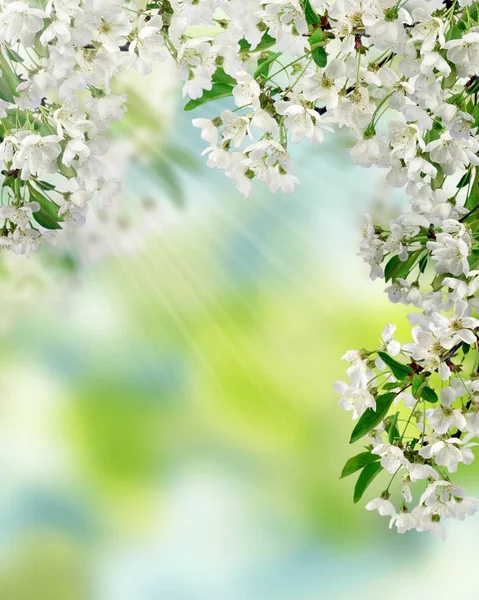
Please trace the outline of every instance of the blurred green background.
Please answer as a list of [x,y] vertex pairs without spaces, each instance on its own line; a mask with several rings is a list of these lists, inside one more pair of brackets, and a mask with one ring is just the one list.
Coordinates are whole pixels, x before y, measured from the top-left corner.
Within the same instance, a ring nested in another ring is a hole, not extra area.
[[[183,113],[172,73],[163,66],[139,86],[129,79],[130,111],[112,133],[111,171],[125,180],[123,196],[107,211],[93,211],[87,228],[67,235],[56,248],[43,250],[32,259],[2,255],[0,330],[0,600],[309,600],[319,598],[443,598],[475,588],[474,552],[479,528],[477,519],[449,525],[446,543],[423,534],[398,535],[388,529],[388,520],[364,511],[364,505],[381,487],[380,480],[357,506],[352,503],[353,478],[338,480],[344,461],[361,449],[349,447],[350,415],[339,408],[332,384],[345,376],[346,363],[340,359],[347,349],[374,346],[386,322],[399,324],[398,338],[407,342],[406,308],[389,304],[380,282],[372,283],[357,251],[363,212],[370,211],[381,221],[394,215],[405,199],[389,191],[380,172],[355,167],[346,153],[348,139],[331,135],[323,147],[294,147],[293,156],[302,185],[293,196],[275,195],[256,185],[252,198],[243,199],[223,174],[206,168],[198,130],[191,126],[192,113]],[[475,493],[477,471],[469,466],[458,478]],[[196,116],[213,116],[218,107],[207,105]]]

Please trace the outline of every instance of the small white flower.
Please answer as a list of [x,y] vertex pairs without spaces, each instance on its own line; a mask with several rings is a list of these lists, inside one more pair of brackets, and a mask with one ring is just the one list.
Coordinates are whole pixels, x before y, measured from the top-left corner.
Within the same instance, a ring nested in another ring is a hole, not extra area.
[[[394,356],[398,355],[401,349],[401,344],[394,339],[394,333],[396,329],[396,326],[392,324],[389,324],[384,327],[382,334],[381,345],[379,351],[385,352],[390,356]],[[385,369],[386,365],[382,359],[378,356],[375,362],[377,369]]]
[[378,497],[369,502],[365,507],[367,511],[377,510],[381,516],[388,516],[392,517],[396,516],[396,511],[394,505],[388,500],[381,497]]
[[456,344],[460,342],[464,342],[468,344],[474,344],[477,338],[473,331],[479,327],[479,320],[468,315],[470,311],[467,301],[459,300],[455,303],[454,314],[451,318],[438,313],[432,313],[432,326],[436,335],[439,338],[441,346],[446,349],[450,349]]
[[26,181],[32,176],[42,176],[43,173],[56,171],[56,159],[61,152],[61,148],[58,142],[58,136],[47,136],[43,137],[37,134],[31,134],[22,139],[18,152],[14,155],[13,162],[14,168],[21,169],[21,178]]
[[381,464],[388,472],[392,474],[396,473],[399,468],[407,466],[408,462],[404,455],[403,451],[399,447],[389,444],[380,444],[372,450],[372,454],[380,455],[381,459]]
[[258,107],[259,103],[260,87],[254,78],[245,71],[237,73],[236,79],[237,83],[233,90],[233,94],[236,106],[241,107],[252,105],[254,107]]
[[419,454],[424,458],[429,459],[434,457],[434,458],[438,466],[446,466],[451,473],[456,472],[459,462],[466,462],[469,457],[465,457],[463,451],[457,447],[462,441],[454,437],[445,440],[433,441],[419,450]]
[[467,427],[466,419],[459,410],[452,408],[452,405],[456,398],[456,391],[451,387],[446,387],[442,389],[440,394],[441,406],[437,408],[427,410],[426,415],[432,427],[437,434],[445,434],[451,429],[455,427],[461,431],[464,431]]
[[349,385],[344,382],[338,381],[333,385],[336,392],[342,395],[342,397],[339,401],[339,405],[347,411],[353,411],[353,420],[358,419],[366,410],[368,408],[376,409],[376,402],[374,396],[366,389],[362,387],[361,381],[358,381],[359,387],[353,385]]

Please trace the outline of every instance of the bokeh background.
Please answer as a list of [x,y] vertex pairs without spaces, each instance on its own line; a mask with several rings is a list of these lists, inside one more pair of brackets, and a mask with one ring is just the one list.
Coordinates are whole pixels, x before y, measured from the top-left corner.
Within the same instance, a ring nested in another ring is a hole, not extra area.
[[[344,462],[361,447],[349,448],[350,416],[339,409],[332,383],[345,377],[345,350],[375,345],[385,323],[397,322],[400,340],[407,341],[406,308],[389,304],[381,283],[369,283],[367,269],[357,255],[362,215],[368,210],[380,221],[396,215],[405,199],[387,189],[381,171],[356,168],[346,153],[348,139],[343,135],[330,136],[323,147],[294,147],[293,156],[302,185],[293,196],[274,195],[258,185],[246,201],[223,174],[206,168],[199,131],[191,126],[192,113],[184,113],[172,70],[164,64],[141,83],[131,73],[118,87],[130,93],[129,115],[112,130],[112,148],[104,163],[109,175],[124,179],[124,191],[106,211],[93,210],[85,229],[66,234],[57,248],[46,248],[30,259],[3,254],[0,258],[0,599],[19,600],[267,600],[448,598],[461,592],[473,599],[477,585],[475,567],[479,518],[449,525],[445,543],[424,533],[400,536],[389,530],[387,520],[364,511],[364,504],[382,487],[378,481],[357,506],[352,503],[353,478],[338,480]],[[477,489],[477,469],[469,467],[458,475],[472,495]],[[213,116],[219,108],[207,104],[193,116]]]

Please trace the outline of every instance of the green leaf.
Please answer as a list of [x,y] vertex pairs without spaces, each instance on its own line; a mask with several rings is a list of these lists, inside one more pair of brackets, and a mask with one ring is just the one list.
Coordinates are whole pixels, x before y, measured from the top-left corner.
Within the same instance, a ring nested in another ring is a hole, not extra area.
[[17,95],[16,90],[20,82],[20,78],[11,67],[8,62],[0,51],[0,66],[2,73],[2,79],[5,79],[10,90],[13,95]]
[[313,48],[314,46],[323,40],[322,30],[318,28],[311,36],[309,40],[310,45],[313,50],[312,51],[311,55],[315,63],[322,68],[326,66],[327,62],[327,54],[324,47],[320,46]]
[[433,163],[433,164],[437,171],[437,173],[435,177],[431,182],[431,188],[434,190],[441,188],[445,180],[445,175],[441,165],[437,164],[438,163]]
[[368,465],[362,470],[355,486],[354,493],[353,497],[354,503],[357,503],[361,498],[366,490],[377,475],[383,468],[379,462],[375,462]]
[[390,390],[395,389],[400,386],[400,382],[398,381],[395,382],[389,382],[385,384],[382,386],[384,390]]
[[413,377],[412,383],[412,387],[411,391],[414,398],[418,398],[417,394],[424,382],[422,378],[417,374],[414,374]]
[[[262,37],[260,42],[254,49],[254,51],[263,51],[273,46],[276,42],[275,38],[271,37],[266,31]],[[240,51],[248,52],[252,50],[251,45],[244,37],[239,42],[240,47]]]
[[37,186],[44,190],[49,191],[54,190],[56,186],[48,182],[36,179],[35,182]]
[[429,387],[424,387],[421,393],[421,395],[422,399],[426,401],[431,403],[435,403],[438,401],[438,397],[435,391]]
[[380,457],[376,455],[371,454],[371,452],[362,452],[348,460],[343,468],[340,478],[344,478],[348,476],[361,469],[370,463],[378,461]]
[[211,90],[204,90],[203,94],[200,98],[191,100],[185,105],[184,110],[187,111],[193,110],[199,106],[218,99],[228,97],[232,95],[233,91],[233,86],[228,84],[222,83],[213,83]]
[[229,84],[234,86],[237,83],[235,79],[226,73],[222,67],[218,67],[212,77],[212,81],[216,83],[220,83]]
[[474,180],[465,203],[465,207],[469,210],[471,210],[476,207],[479,203],[479,169],[476,169],[476,172]]
[[418,262],[418,265],[420,273],[424,273],[428,262],[428,255],[426,252],[420,259]]
[[[442,127],[435,122],[433,128],[426,133],[425,140],[426,144],[427,144],[440,138],[441,134]],[[426,153],[428,158],[429,157],[429,153]]]
[[466,93],[470,95],[477,93],[479,90],[479,80],[475,80],[470,86],[465,88],[466,89]]
[[312,56],[314,61],[318,66],[323,68],[326,66],[327,62],[327,54],[324,48],[325,47],[317,47],[319,48],[315,48],[312,52]]
[[24,62],[24,59],[15,51],[11,48],[7,46],[5,46],[5,50],[8,56],[13,62],[22,63]]
[[6,187],[11,189],[13,190],[14,189],[15,181],[16,177],[14,175],[10,175],[7,177],[5,177],[2,183],[2,187]]
[[48,58],[49,56],[49,45],[44,46],[40,41],[40,39],[42,31],[38,31],[36,35],[34,41],[34,49],[40,58]]
[[398,430],[397,425],[398,418],[400,413],[397,411],[391,420],[391,422],[388,428],[387,427],[388,435],[388,439],[391,444],[393,444],[394,440],[400,438],[400,435]]
[[316,46],[314,45],[318,44],[323,41],[323,34],[322,30],[318,27],[311,35],[309,39],[309,43],[311,47]]
[[62,229],[58,222],[62,220],[58,217],[58,206],[47,197],[31,185],[29,185],[30,199],[37,202],[40,206],[40,210],[33,213],[33,217],[39,225],[49,230]]
[[416,262],[424,250],[420,249],[410,253],[405,261],[401,261],[397,255],[391,258],[386,265],[384,273],[386,282],[390,281],[395,282],[399,278],[406,278],[414,267]]
[[[58,169],[61,174],[68,179],[70,179],[76,176],[76,172],[74,168],[71,166],[66,166],[61,159],[61,155],[60,157],[58,157],[57,163]],[[60,145],[64,146],[65,142],[61,141]]]
[[19,78],[12,69],[0,50],[0,69],[2,74],[0,78],[0,98],[6,102],[13,103],[16,93],[16,89],[20,82]]
[[431,285],[434,292],[436,292],[440,290],[443,286],[443,281],[447,275],[447,272],[443,274],[437,275],[435,276]]
[[308,0],[305,0],[304,5],[305,3],[305,15],[306,21],[308,25],[316,25],[321,23],[320,19]]
[[463,354],[466,355],[469,353],[471,347],[470,344],[463,342],[462,347]]
[[401,363],[390,357],[387,353],[379,351],[378,355],[383,361],[391,370],[393,374],[398,380],[402,380],[412,373],[412,369],[408,366]]
[[455,26],[450,29],[447,37],[448,41],[455,39],[460,39],[462,36],[462,31],[459,27]]
[[267,75],[271,64],[273,62],[283,53],[280,52],[274,53],[270,52],[268,57],[264,60],[258,62],[258,66],[254,74],[254,79],[261,75]]
[[470,181],[472,172],[470,168],[461,178],[457,184],[456,188],[460,189],[468,185]]
[[455,64],[448,61],[447,61],[451,69],[450,74],[446,77],[444,77],[441,83],[441,88],[444,89],[449,89],[453,87],[456,82],[457,78],[457,73]]
[[381,422],[387,414],[392,403],[397,394],[393,392],[391,392],[381,395],[376,398],[376,410],[369,408],[365,411],[358,421],[351,434],[350,443],[353,443],[364,436]]
[[473,128],[479,126],[479,104],[475,104],[471,114],[474,118]]

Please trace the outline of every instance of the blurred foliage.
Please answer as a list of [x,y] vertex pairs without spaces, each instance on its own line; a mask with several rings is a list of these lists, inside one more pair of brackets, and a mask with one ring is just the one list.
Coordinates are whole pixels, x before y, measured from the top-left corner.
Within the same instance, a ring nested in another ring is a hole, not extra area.
[[84,554],[78,546],[77,541],[61,537],[50,532],[37,532],[22,541],[9,558],[7,565],[0,572],[0,599],[6,600],[84,600],[88,597],[89,592],[84,564]]

